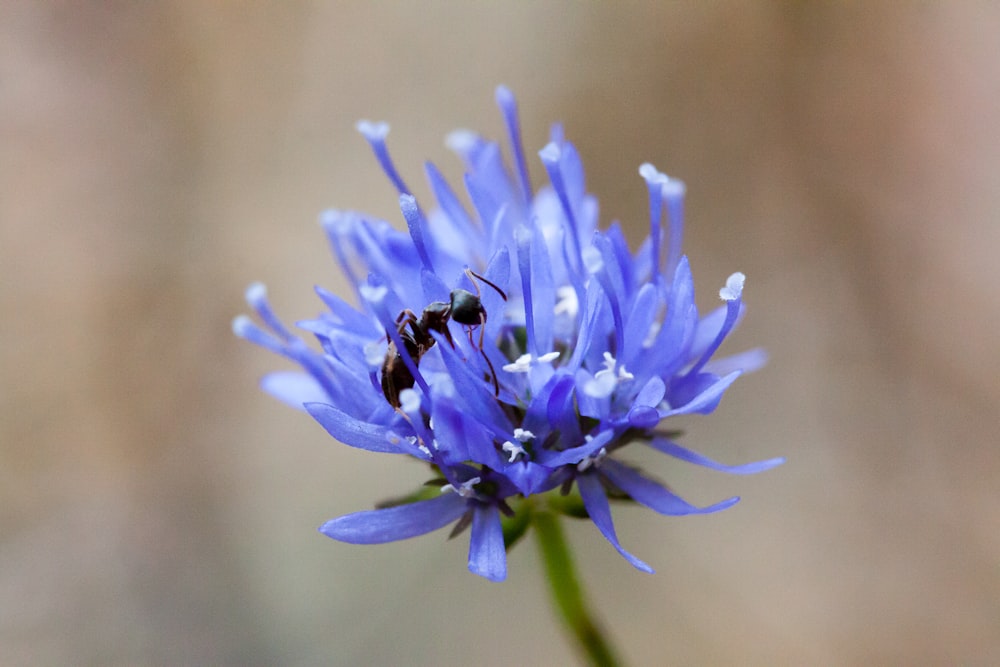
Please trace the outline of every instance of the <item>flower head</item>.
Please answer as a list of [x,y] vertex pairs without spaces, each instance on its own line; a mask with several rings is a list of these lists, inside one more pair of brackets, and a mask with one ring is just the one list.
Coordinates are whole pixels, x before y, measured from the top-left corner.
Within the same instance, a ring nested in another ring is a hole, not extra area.
[[617,459],[618,451],[635,442],[687,462],[734,474],[756,473],[782,463],[782,458],[729,467],[680,446],[659,425],[680,414],[712,412],[736,377],[763,364],[764,354],[759,349],[721,360],[712,357],[743,314],[743,273],[733,273],[719,292],[724,304],[704,316],[696,309],[689,261],[680,253],[685,186],[646,163],[638,169],[648,188],[650,234],[637,251],[630,251],[618,223],[599,231],[597,200],[586,191],[582,161],[558,125],[539,154],[550,183],[534,192],[529,181],[515,100],[504,86],[495,95],[507,126],[513,169],[506,168],[499,145],[468,131],[452,133],[447,142],[465,164],[467,207],[431,162],[425,168],[436,206],[425,210],[410,192],[386,149],[387,124],[363,121],[357,125],[398,194],[405,233],[385,221],[349,211],[326,211],[320,218],[335,257],[355,292],[356,306],[321,288],[316,289],[327,310],[316,318],[296,323],[318,344],[311,347],[277,319],[260,284],[247,289],[247,300],[264,327],[243,316],[233,322],[236,334],[296,362],[302,371],[268,374],[261,383],[269,393],[309,413],[334,438],[347,445],[376,452],[407,455],[431,465],[434,490],[327,522],[320,530],[334,539],[354,543],[379,543],[411,537],[457,522],[455,532],[471,525],[469,570],[495,581],[506,578],[506,549],[517,535],[504,529],[531,512],[537,497],[576,493],[581,511],[631,564],[645,572],[652,569],[621,547],[611,519],[609,499],[629,499],[665,515],[711,513],[735,504],[735,496],[704,508],[691,505],[651,478]]

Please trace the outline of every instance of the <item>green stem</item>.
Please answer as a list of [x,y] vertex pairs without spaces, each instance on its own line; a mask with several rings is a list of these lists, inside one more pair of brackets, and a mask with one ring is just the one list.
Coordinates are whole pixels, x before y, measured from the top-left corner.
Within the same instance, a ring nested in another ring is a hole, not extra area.
[[576,641],[576,645],[591,665],[599,667],[617,667],[621,664],[607,639],[587,608],[569,549],[558,517],[550,512],[540,511],[533,514],[532,522],[541,552],[553,602],[559,614]]

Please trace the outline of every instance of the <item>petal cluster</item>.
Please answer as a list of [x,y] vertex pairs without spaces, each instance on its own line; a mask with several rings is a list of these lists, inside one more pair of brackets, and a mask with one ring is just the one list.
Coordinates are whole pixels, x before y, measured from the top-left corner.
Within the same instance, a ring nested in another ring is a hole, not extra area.
[[678,445],[660,426],[672,415],[713,412],[726,389],[743,373],[761,366],[765,357],[760,349],[721,359],[714,353],[743,316],[743,273],[731,274],[719,292],[723,304],[704,315],[697,310],[689,261],[681,252],[685,186],[646,163],[639,168],[649,197],[649,236],[633,253],[617,223],[599,230],[597,200],[586,191],[583,166],[576,150],[556,125],[539,156],[549,182],[536,191],[530,185],[514,96],[501,86],[495,96],[506,124],[512,169],[505,164],[500,145],[467,130],[453,133],[446,142],[464,163],[463,199],[429,161],[424,171],[435,201],[427,208],[418,202],[395,167],[386,146],[387,124],[362,121],[357,125],[396,191],[406,230],[354,211],[326,211],[320,219],[333,253],[354,292],[352,303],[319,287],[316,291],[326,309],[316,318],[295,323],[314,340],[310,345],[275,316],[262,285],[252,285],[245,295],[260,324],[241,315],[233,327],[240,336],[295,362],[302,370],[269,374],[263,381],[264,390],[311,415],[336,441],[369,451],[407,455],[430,465],[433,488],[383,507],[334,519],[320,529],[331,538],[352,543],[379,543],[416,536],[456,522],[456,530],[471,527],[469,569],[496,582],[506,577],[504,521],[529,510],[532,496],[577,493],[591,522],[632,565],[647,572],[652,568],[621,547],[611,519],[609,498],[627,498],[667,516],[713,512],[734,505],[736,497],[705,507],[694,507],[648,476],[616,459],[616,452],[632,442],[648,446],[677,459],[729,473],[755,473],[782,463],[779,459],[728,467]]

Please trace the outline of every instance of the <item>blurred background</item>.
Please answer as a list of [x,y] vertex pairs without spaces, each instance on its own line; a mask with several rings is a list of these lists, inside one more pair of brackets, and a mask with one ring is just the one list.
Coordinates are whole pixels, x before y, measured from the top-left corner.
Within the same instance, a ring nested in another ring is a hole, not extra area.
[[[321,310],[312,285],[342,289],[316,217],[326,207],[362,209],[402,225],[394,193],[352,125],[361,117],[390,121],[395,162],[425,203],[424,158],[461,174],[442,137],[458,126],[502,138],[493,87],[504,82],[518,94],[529,157],[544,145],[551,121],[561,120],[583,156],[605,225],[617,217],[637,244],[646,229],[646,193],[636,168],[644,160],[689,183],[687,249],[704,309],[733,270],[746,272],[749,315],[727,350],[766,346],[773,361],[736,384],[713,416],[684,421],[686,445],[732,464],[784,454],[786,466],[756,477],[731,478],[656,457],[635,456],[693,501],[705,504],[738,493],[744,502],[719,516],[666,518],[641,509],[615,508],[623,544],[658,570],[652,577],[632,570],[589,524],[573,525],[569,535],[591,598],[632,665],[1000,664],[1000,293],[992,263],[1000,247],[1000,11],[993,3],[419,3],[10,2],[0,11],[0,665],[555,665],[574,658],[550,612],[533,541],[512,551],[509,581],[493,585],[465,571],[467,538],[448,542],[444,532],[378,548],[339,544],[318,534],[317,525],[423,482],[423,468],[337,445],[310,419],[260,393],[256,380],[282,362],[231,335],[246,284],[261,279],[286,320],[309,318]],[[536,186],[545,172],[532,160]]]

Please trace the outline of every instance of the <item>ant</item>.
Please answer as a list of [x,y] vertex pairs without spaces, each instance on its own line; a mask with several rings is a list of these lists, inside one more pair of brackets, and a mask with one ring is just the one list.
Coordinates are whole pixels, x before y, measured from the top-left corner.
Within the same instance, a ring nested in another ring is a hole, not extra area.
[[[508,297],[497,285],[467,268],[465,272],[476,290],[475,294],[459,288],[450,291],[450,302],[438,301],[429,304],[418,317],[412,310],[404,309],[396,319],[397,332],[414,364],[418,364],[421,357],[434,346],[436,341],[430,332],[435,331],[442,335],[454,349],[455,343],[447,326],[450,319],[465,327],[472,345],[472,328],[480,326],[478,348],[489,367],[495,395],[499,396],[499,386],[494,367],[483,350],[484,326],[487,320],[487,314],[482,304],[480,290],[476,278],[490,286],[506,301]],[[382,370],[381,384],[384,396],[391,405],[398,409],[401,405],[399,395],[403,390],[413,387],[415,381],[394,342],[390,340]]]

